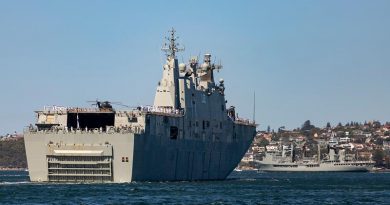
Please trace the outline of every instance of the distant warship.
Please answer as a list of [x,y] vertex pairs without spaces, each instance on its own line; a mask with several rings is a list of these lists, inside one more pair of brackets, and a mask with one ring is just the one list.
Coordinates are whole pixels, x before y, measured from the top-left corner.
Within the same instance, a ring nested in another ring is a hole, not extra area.
[[328,151],[327,155],[324,159],[320,160],[320,148],[318,144],[318,150],[317,159],[303,160],[296,160],[294,156],[294,148],[291,144],[291,147],[283,145],[282,147],[282,151],[277,150],[271,151],[267,151],[265,156],[262,161],[255,160],[255,162],[259,168],[259,171],[272,172],[367,172],[372,170],[375,163],[372,161],[358,161],[351,158],[347,157],[345,150],[337,146],[328,145]]
[[210,54],[205,54],[203,62],[199,63],[197,57],[192,57],[188,64],[178,63],[175,53],[182,50],[176,42],[175,32],[173,28],[162,50],[166,52],[167,59],[163,67],[163,76],[157,87],[153,106],[142,106],[132,109],[124,110],[114,109],[113,104],[108,101],[96,101],[97,108],[78,108],[54,106],[45,106],[43,110],[36,111],[37,121],[35,125],[30,125],[24,134],[30,180],[36,182],[120,182],[143,181],[213,180],[221,180],[226,178],[241,160],[255,136],[256,126],[254,122],[238,118],[233,106],[227,108],[225,98],[225,86],[222,78],[217,84],[214,80],[214,70],[219,70],[223,66],[212,63]]

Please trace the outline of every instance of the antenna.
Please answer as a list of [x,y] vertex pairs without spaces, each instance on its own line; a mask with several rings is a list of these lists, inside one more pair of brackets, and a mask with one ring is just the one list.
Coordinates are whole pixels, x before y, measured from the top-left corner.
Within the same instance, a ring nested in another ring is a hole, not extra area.
[[256,97],[255,92],[254,90],[253,101],[253,121],[255,124],[255,120],[256,114],[255,116],[256,113],[256,109],[255,111],[256,107]]
[[178,38],[179,37],[175,37],[176,30],[173,27],[170,31],[169,29],[170,37],[165,37],[165,39],[170,43],[164,43],[163,47],[160,49],[165,52],[166,52],[167,57],[170,58],[175,59],[176,57],[176,52],[183,51],[184,51],[185,48],[183,47],[179,47],[179,44],[175,42]]
[[164,64],[164,60],[163,60],[161,55],[160,54],[159,52],[158,54],[160,57],[160,62],[162,67]]

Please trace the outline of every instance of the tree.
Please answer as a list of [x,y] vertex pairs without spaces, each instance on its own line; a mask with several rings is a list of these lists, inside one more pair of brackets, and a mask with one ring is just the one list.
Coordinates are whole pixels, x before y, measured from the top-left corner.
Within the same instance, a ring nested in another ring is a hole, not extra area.
[[272,141],[279,141],[280,137],[280,136],[273,132],[273,134],[271,138]]
[[376,145],[380,146],[384,145],[383,144],[384,139],[377,137],[374,142]]
[[372,156],[373,161],[375,161],[376,166],[382,166],[383,164],[383,159],[385,155],[384,151],[379,149],[376,149],[373,153],[373,158]]
[[388,155],[386,155],[384,160],[385,162],[385,166],[388,170],[390,167],[390,156]]
[[0,141],[0,167],[5,167],[22,168],[26,168],[27,166],[25,151],[24,140],[22,137],[21,139],[19,139],[8,141]]
[[381,126],[381,125],[380,121],[374,121],[373,124],[373,128],[380,128]]
[[259,143],[259,146],[262,147],[264,147],[268,145],[269,143],[269,141],[267,139],[263,138],[262,137]]
[[311,124],[310,120],[306,120],[302,126],[301,129],[303,131],[308,131],[316,127],[312,125]]

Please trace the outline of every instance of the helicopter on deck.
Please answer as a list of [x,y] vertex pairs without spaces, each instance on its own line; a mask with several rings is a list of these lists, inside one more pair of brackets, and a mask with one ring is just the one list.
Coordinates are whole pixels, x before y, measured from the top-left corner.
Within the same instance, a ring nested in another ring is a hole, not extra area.
[[94,101],[86,101],[89,103],[94,103],[90,105],[95,106],[101,110],[105,110],[114,111],[113,105],[117,105],[125,107],[130,107],[119,102],[102,101],[96,100]]

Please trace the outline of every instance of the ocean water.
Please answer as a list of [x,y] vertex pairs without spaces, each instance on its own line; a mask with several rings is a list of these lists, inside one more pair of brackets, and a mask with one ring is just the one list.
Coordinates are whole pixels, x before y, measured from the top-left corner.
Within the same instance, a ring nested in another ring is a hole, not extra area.
[[117,184],[82,184],[32,183],[28,181],[28,173],[23,171],[0,171],[0,204],[319,204],[390,204],[390,173],[258,173],[253,171],[233,172],[227,180],[221,181],[183,182],[144,182]]

